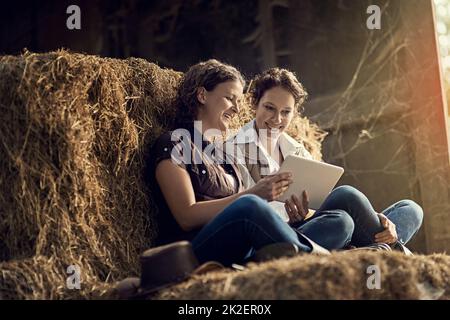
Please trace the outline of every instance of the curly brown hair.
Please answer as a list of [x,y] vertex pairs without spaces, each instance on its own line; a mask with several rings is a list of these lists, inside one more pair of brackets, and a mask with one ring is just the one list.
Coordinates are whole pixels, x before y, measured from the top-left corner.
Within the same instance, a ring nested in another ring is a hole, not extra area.
[[193,123],[197,116],[200,103],[197,98],[197,89],[203,87],[208,91],[212,90],[219,84],[228,81],[240,81],[243,87],[245,86],[245,81],[241,73],[234,67],[214,59],[212,59],[198,63],[190,67],[188,71],[183,76],[177,92],[177,95],[175,103],[176,109],[176,127],[186,128]]
[[301,108],[309,95],[303,85],[299,82],[294,72],[281,68],[271,68],[255,76],[250,85],[251,104],[256,108],[260,100],[266,91],[274,87],[282,87],[293,95],[295,102],[295,106],[300,113]]

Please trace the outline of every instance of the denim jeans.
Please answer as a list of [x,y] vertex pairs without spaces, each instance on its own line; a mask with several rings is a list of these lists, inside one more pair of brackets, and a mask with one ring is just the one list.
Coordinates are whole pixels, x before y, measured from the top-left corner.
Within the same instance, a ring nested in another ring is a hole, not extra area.
[[[280,218],[273,208],[264,200],[254,195],[246,195],[239,198],[228,206],[212,220],[204,226],[192,241],[194,252],[201,263],[211,260],[218,261],[225,265],[241,262],[255,251],[266,245],[278,242],[287,242],[297,245],[301,251],[310,252],[311,248],[300,241],[296,230]],[[333,249],[344,246],[344,244],[350,241],[354,226],[351,217],[342,210],[336,210],[320,215],[304,224],[302,232],[313,240],[320,238],[327,239],[318,243],[329,245],[328,249]]]
[[[355,226],[353,235],[351,240],[351,244],[357,246],[365,246],[374,243],[374,238],[376,234],[384,230],[375,210],[366,196],[361,192],[353,187],[345,185],[335,188],[330,194],[324,202],[318,212],[338,209],[343,210],[349,214],[352,218]],[[422,224],[423,216],[423,210],[418,204],[411,200],[402,200],[381,211],[387,218],[395,224],[398,238],[402,244],[406,244],[417,232]]]

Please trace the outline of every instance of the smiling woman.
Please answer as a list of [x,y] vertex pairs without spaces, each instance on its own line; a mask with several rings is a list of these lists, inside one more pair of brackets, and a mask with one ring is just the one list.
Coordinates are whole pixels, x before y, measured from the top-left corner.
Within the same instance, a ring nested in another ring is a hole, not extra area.
[[[209,118],[213,112],[214,108],[223,108],[222,113],[228,110],[227,115],[230,115],[237,110],[237,100],[242,94],[243,87],[245,82],[240,72],[233,67],[222,63],[216,60],[212,59],[192,66],[184,76],[177,93],[176,106],[177,113],[176,118],[175,128],[186,128],[192,126],[193,121],[198,119],[199,116],[204,117],[208,120],[211,120],[211,126],[218,124],[216,119]],[[213,101],[220,104],[220,106],[214,106]]]
[[221,131],[227,131],[228,128],[233,116],[238,113],[238,101],[241,98],[243,90],[243,84],[237,80],[231,80],[219,84],[212,90],[208,91],[205,87],[201,87],[197,88],[197,98],[200,103],[200,106],[198,111],[197,120],[202,122],[203,130],[218,129]]
[[[387,244],[402,251],[408,251],[403,245],[408,242],[421,226],[423,217],[422,208],[411,200],[403,200],[398,202],[386,209],[381,213],[375,212],[370,202],[364,194],[352,186],[340,186],[332,191],[317,211],[310,218],[308,194],[308,190],[303,190],[301,194],[287,194],[287,201],[271,203],[281,216],[288,217],[289,224],[295,229],[304,233],[313,240],[328,249],[339,249],[348,245],[360,247],[365,246],[383,247]],[[231,141],[239,146],[245,165],[241,167],[241,175],[247,188],[266,179],[280,171],[280,167],[288,155],[299,155],[306,158],[312,158],[302,145],[285,133],[286,128],[290,125],[296,110],[300,108],[307,95],[306,91],[297,79],[294,73],[286,69],[278,68],[272,68],[255,77],[252,92],[252,102],[256,112],[255,119],[246,124]],[[351,217],[350,223],[352,236],[346,241],[332,234],[335,229],[327,227],[323,220],[334,217],[344,219]]]
[[277,86],[267,90],[261,98],[257,106],[258,112],[256,113],[255,124],[258,130],[266,129],[268,137],[275,140],[281,132],[289,125],[294,115],[295,101],[294,96],[290,94],[287,90],[282,87]]

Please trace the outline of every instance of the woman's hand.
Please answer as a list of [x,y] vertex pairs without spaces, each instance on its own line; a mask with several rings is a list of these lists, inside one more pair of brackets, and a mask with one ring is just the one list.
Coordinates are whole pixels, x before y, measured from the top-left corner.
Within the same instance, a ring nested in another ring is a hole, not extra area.
[[289,217],[289,223],[293,223],[301,221],[305,218],[308,213],[309,205],[308,195],[307,195],[306,191],[303,191],[301,201],[298,196],[294,195],[292,195],[290,199],[286,200],[285,204],[285,208],[287,213]]
[[390,244],[395,243],[398,239],[396,228],[395,224],[391,221],[384,215],[380,213],[378,213],[378,217],[379,217],[381,223],[385,229],[385,230],[375,235],[375,242],[378,243],[385,243]]
[[254,186],[248,190],[248,193],[254,194],[260,196],[260,197],[269,201],[273,201],[277,199],[288,189],[289,185],[293,182],[292,178],[292,174],[289,172],[281,172],[283,173],[278,173],[264,178],[258,181],[255,186]]

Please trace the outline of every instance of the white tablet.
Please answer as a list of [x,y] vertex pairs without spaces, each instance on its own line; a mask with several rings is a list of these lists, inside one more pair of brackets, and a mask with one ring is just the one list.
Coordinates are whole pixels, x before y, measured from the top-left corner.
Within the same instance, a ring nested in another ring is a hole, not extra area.
[[292,155],[288,155],[280,167],[279,173],[289,171],[293,174],[293,182],[285,193],[277,200],[284,202],[294,194],[295,194],[301,198],[303,190],[306,190],[309,200],[309,208],[317,210],[322,204],[342,175],[345,170],[341,167],[329,164]]

